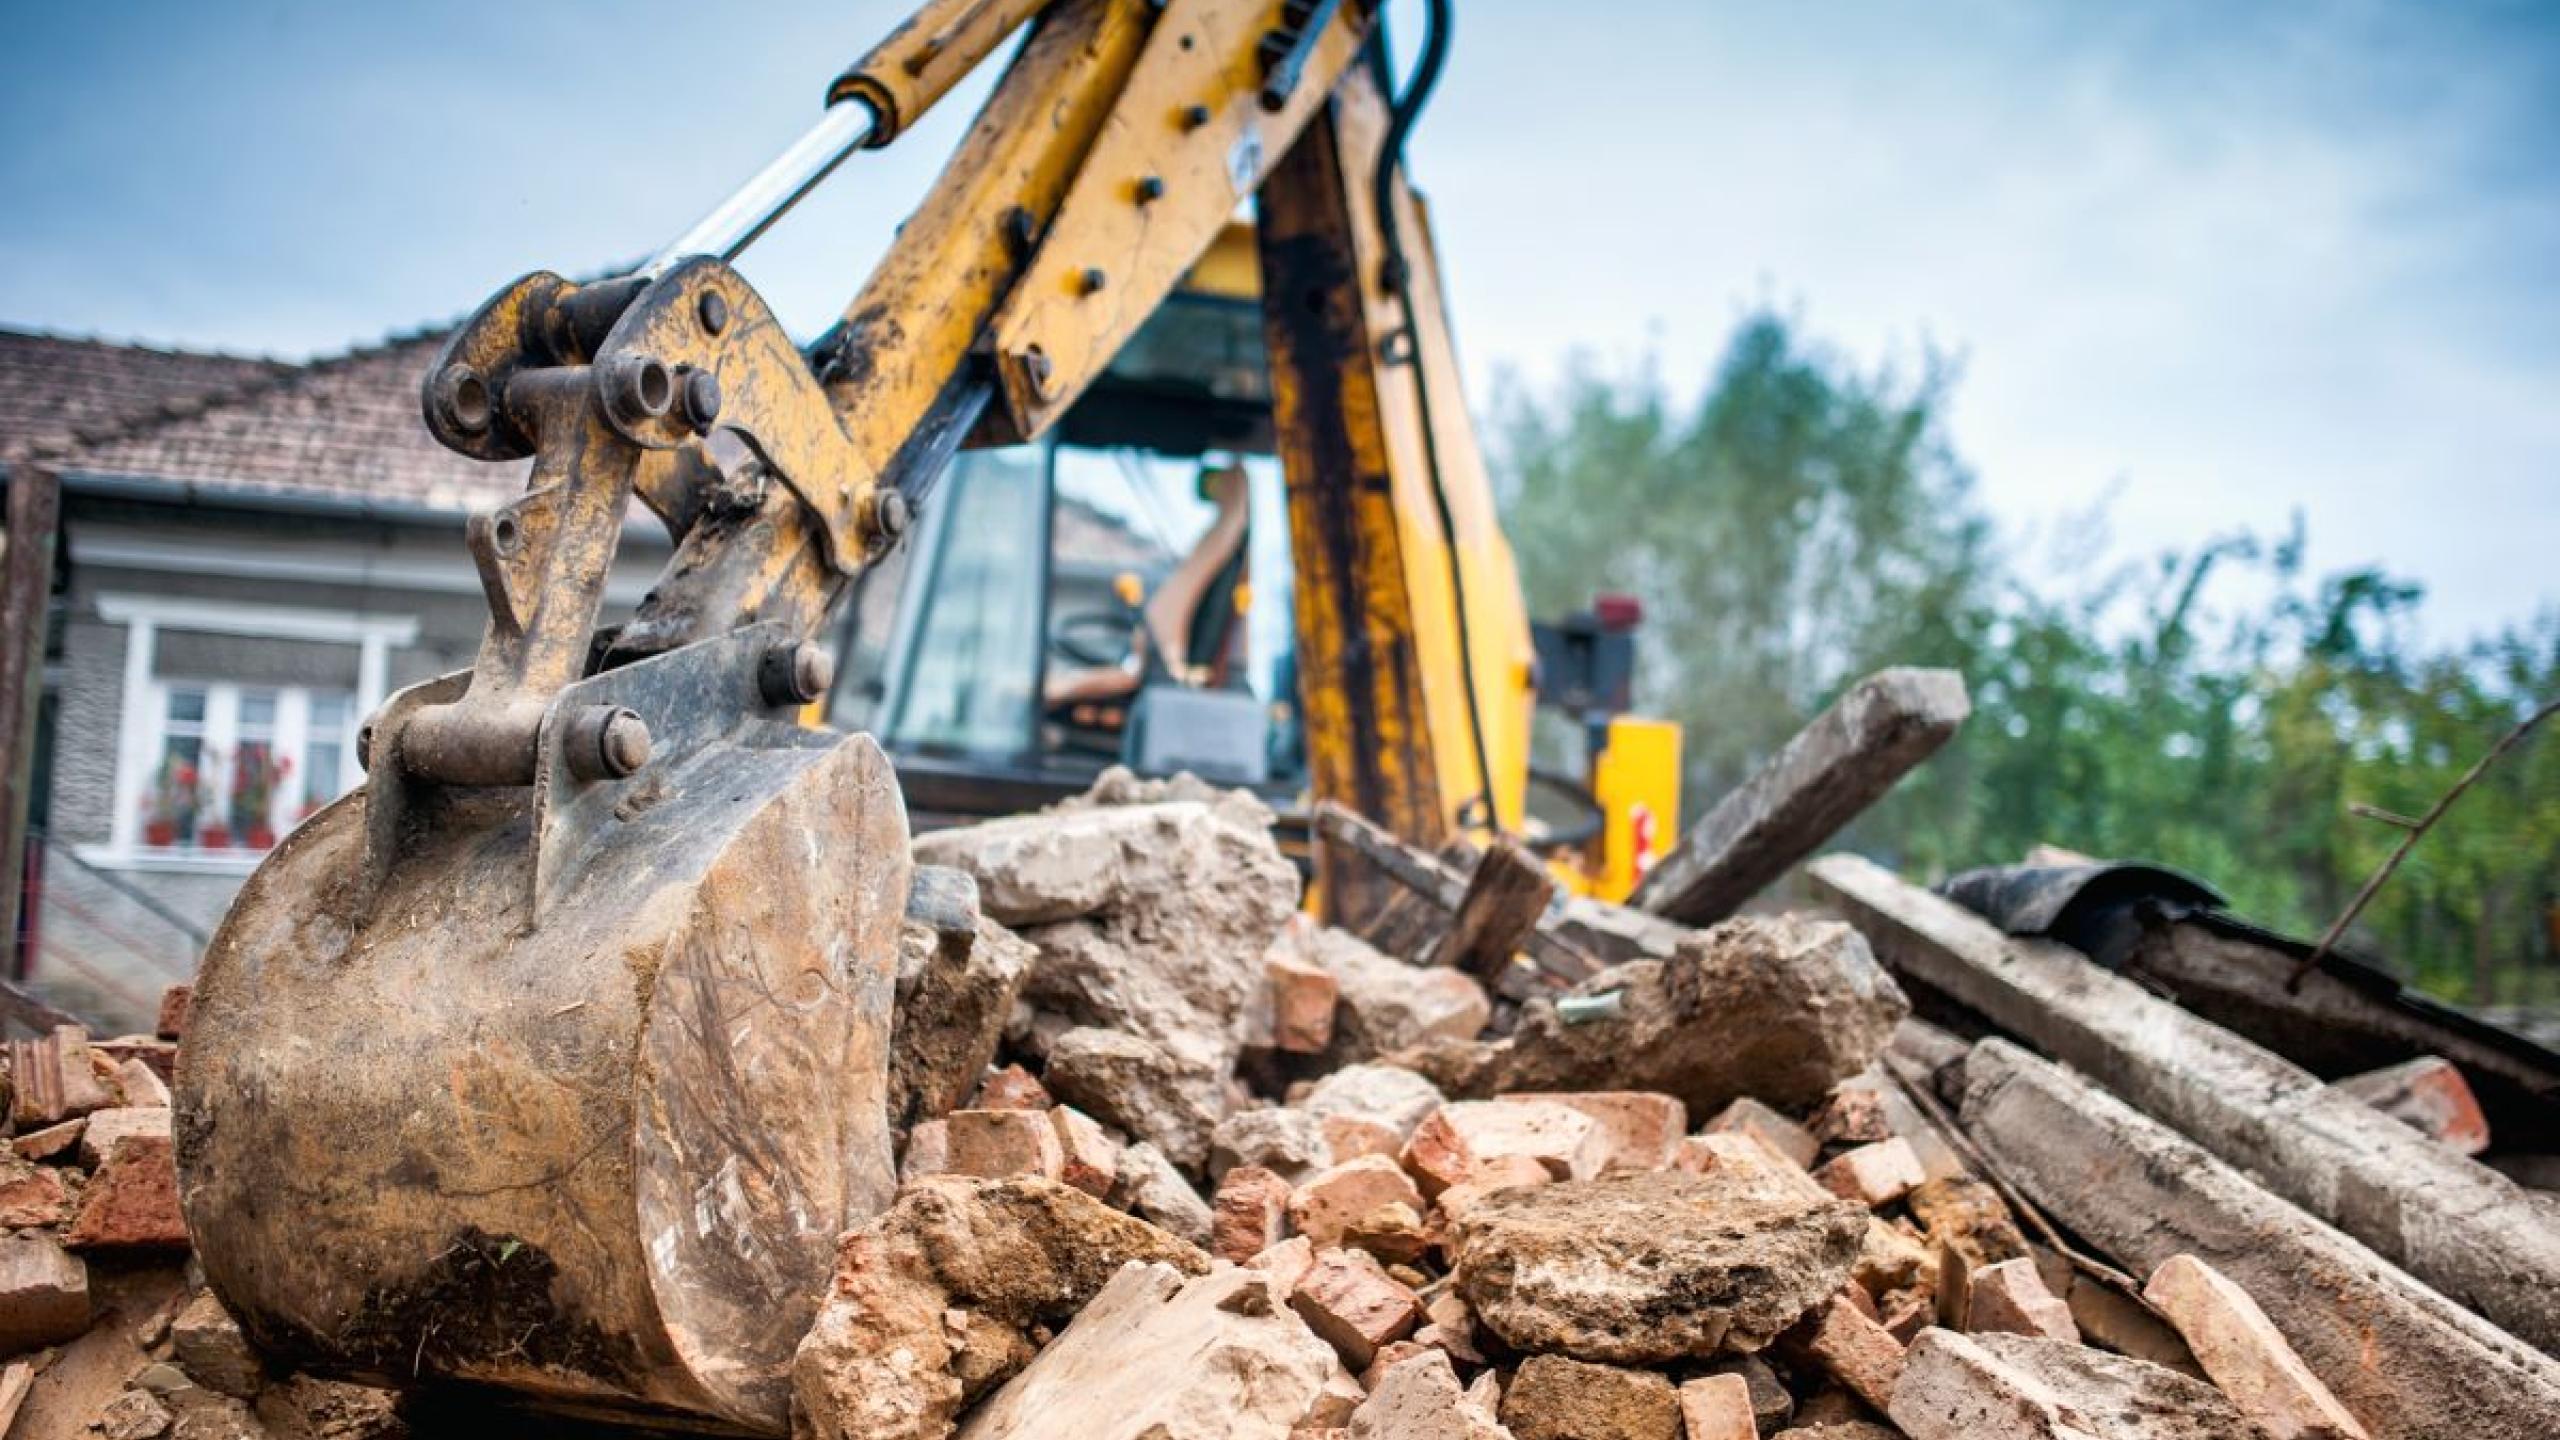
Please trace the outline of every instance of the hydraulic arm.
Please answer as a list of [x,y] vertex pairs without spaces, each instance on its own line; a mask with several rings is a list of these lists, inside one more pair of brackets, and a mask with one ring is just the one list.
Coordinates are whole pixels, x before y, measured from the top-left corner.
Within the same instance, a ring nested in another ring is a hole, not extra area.
[[[883,1090],[899,925],[911,888],[905,815],[894,776],[873,740],[797,724],[830,669],[813,640],[849,579],[899,537],[955,448],[1033,438],[1057,421],[1248,199],[1259,198],[1265,309],[1300,591],[1300,662],[1315,790],[1433,843],[1461,819],[1517,821],[1527,741],[1527,644],[1516,588],[1467,428],[1421,211],[1396,176],[1367,0],[936,0],[835,82],[818,126],[639,273],[583,285],[540,272],[505,287],[458,329],[424,381],[426,425],[462,454],[533,463],[525,492],[467,527],[491,619],[473,668],[400,691],[364,727],[365,787],[304,824],[252,876],[207,954],[176,1105],[183,1199],[210,1280],[264,1349],[311,1368],[399,1382],[467,1382],[563,1409],[662,1410],[764,1434],[786,1423],[788,1359],[820,1296],[840,1230],[884,1204],[894,1182]],[[1018,32],[1014,55],[953,158],[835,328],[804,352],[729,261],[793,200],[863,147],[888,144]],[[673,559],[627,624],[599,630],[605,574],[635,498],[677,537]]]

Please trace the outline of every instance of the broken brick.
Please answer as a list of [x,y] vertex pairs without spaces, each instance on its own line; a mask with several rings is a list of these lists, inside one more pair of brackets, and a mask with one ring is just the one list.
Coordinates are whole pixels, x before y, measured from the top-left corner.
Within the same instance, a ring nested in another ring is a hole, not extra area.
[[1602,1170],[1659,1170],[1668,1168],[1687,1128],[1687,1107],[1677,1098],[1666,1094],[1638,1091],[1590,1091],[1586,1092],[1526,1092],[1501,1098],[1556,1103],[1585,1115],[1599,1125],[1603,1138]]
[[1467,1182],[1479,1161],[1461,1132],[1442,1110],[1436,1110],[1416,1126],[1402,1149],[1401,1162],[1425,1195],[1435,1197],[1453,1186]]
[[1398,1200],[1379,1207],[1346,1226],[1340,1238],[1343,1246],[1364,1250],[1389,1265],[1416,1263],[1427,1254],[1433,1241],[1414,1206]]
[[2177,1255],[2156,1268],[2143,1294],[2185,1338],[2199,1365],[2226,1396],[2273,1440],[2365,1440],[2367,1431],[2305,1364],[2245,1289],[2191,1255]]
[[1416,1293],[1386,1274],[1374,1258],[1360,1251],[1329,1249],[1318,1252],[1310,1269],[1298,1280],[1289,1301],[1312,1330],[1335,1348],[1345,1365],[1356,1372],[1367,1369],[1382,1346],[1410,1335],[1422,1321],[1423,1307]]
[[1758,1429],[1749,1382],[1739,1374],[1716,1374],[1689,1380],[1678,1387],[1678,1398],[1685,1440],[1756,1440]]
[[1440,1112],[1463,1138],[1480,1164],[1510,1156],[1523,1156],[1538,1161],[1554,1179],[1586,1179],[1598,1175],[1608,1154],[1608,1139],[1600,1124],[1579,1111],[1546,1101],[1499,1099],[1488,1101],[1460,1101],[1443,1106]]
[[1031,1110],[974,1110],[956,1110],[946,1117],[949,1149],[948,1173],[990,1179],[1027,1175],[1054,1181],[1062,1178],[1065,1160],[1058,1132],[1046,1112]]
[[899,1174],[902,1183],[948,1172],[950,1155],[948,1122],[942,1118],[917,1123],[909,1131],[901,1158]]
[[1294,1054],[1322,1054],[1332,1042],[1339,984],[1331,972],[1310,962],[1275,953],[1266,958],[1265,966],[1269,992],[1271,1048]]
[[87,1266],[45,1234],[27,1234],[14,1237],[0,1236],[0,1355],[11,1355],[77,1338],[88,1329],[92,1315]]
[[166,1107],[114,1107],[96,1111],[89,1116],[79,1142],[79,1157],[82,1165],[95,1169],[120,1145],[137,1136],[157,1136],[165,1138],[171,1134],[171,1113]]
[[1270,1275],[1276,1292],[1284,1296],[1291,1293],[1316,1263],[1316,1250],[1305,1236],[1292,1236],[1271,1246],[1244,1262],[1245,1268],[1257,1270]]
[[1925,1182],[1927,1178],[1911,1145],[1899,1137],[1845,1151],[1812,1172],[1816,1181],[1842,1198],[1856,1200],[1872,1209],[1888,1205]]
[[8,1071],[13,1081],[11,1118],[21,1127],[49,1125],[116,1104],[116,1095],[92,1066],[86,1031],[68,1024],[34,1039],[7,1042]]
[[1221,1180],[1212,1202],[1211,1253],[1236,1263],[1245,1263],[1280,1241],[1286,1232],[1286,1214],[1293,1187],[1277,1174],[1260,1166],[1240,1165],[1229,1170]]
[[1119,1146],[1108,1136],[1098,1122],[1069,1106],[1056,1106],[1046,1113],[1058,1140],[1063,1160],[1059,1178],[1068,1184],[1098,1198],[1108,1199],[1116,1183],[1119,1161]]
[[1905,1365],[1905,1350],[1880,1323],[1861,1312],[1846,1293],[1835,1296],[1817,1310],[1812,1318],[1787,1335],[1788,1351],[1821,1370],[1868,1405],[1881,1412],[1889,1406]]
[[1806,1128],[1825,1146],[1849,1147],[1878,1143],[1893,1138],[1895,1133],[1882,1097],[1876,1090],[1860,1084],[1846,1084],[1833,1090],[1808,1118]]
[[1820,1142],[1811,1132],[1774,1109],[1755,1099],[1744,1097],[1733,1101],[1707,1123],[1702,1133],[1711,1134],[1739,1133],[1752,1136],[1795,1163],[1799,1168],[1810,1168],[1820,1152]]
[[2489,1127],[2477,1100],[2461,1071],[2443,1057],[2428,1055],[2398,1065],[2336,1081],[2332,1088],[2352,1097],[2465,1155],[2478,1155],[2490,1146]]
[[19,1158],[32,1161],[52,1160],[74,1151],[88,1121],[83,1117],[69,1120],[17,1137],[11,1143],[12,1153]]
[[70,1212],[70,1193],[56,1169],[13,1158],[0,1161],[0,1230],[48,1226],[61,1222]]
[[1485,1197],[1508,1190],[1546,1185],[1553,1182],[1545,1166],[1528,1156],[1512,1155],[1478,1163],[1465,1182],[1449,1187],[1437,1197],[1436,1204],[1443,1215],[1452,1220],[1460,1219]]
[[1009,1065],[992,1072],[981,1082],[970,1108],[985,1110],[1047,1110],[1056,1103],[1044,1085],[1021,1065]]
[[183,1039],[192,1004],[193,986],[187,983],[171,984],[164,989],[158,1009],[154,1033],[158,1039],[176,1042]]
[[1289,1203],[1288,1213],[1292,1228],[1310,1238],[1320,1248],[1337,1244],[1348,1225],[1382,1206],[1401,1202],[1418,1212],[1424,1203],[1416,1187],[1392,1158],[1372,1154],[1329,1167],[1298,1186]]
[[1331,1161],[1336,1164],[1370,1155],[1397,1156],[1406,1138],[1394,1127],[1371,1117],[1345,1114],[1322,1116],[1321,1127]]
[[189,1237],[179,1208],[172,1142],[167,1136],[137,1135],[118,1143],[90,1181],[64,1243],[73,1248],[146,1249],[184,1249]]
[[2078,1343],[2081,1338],[2067,1303],[2053,1294],[2031,1258],[2001,1262],[1969,1273],[1966,1324],[1968,1331],[2021,1334]]

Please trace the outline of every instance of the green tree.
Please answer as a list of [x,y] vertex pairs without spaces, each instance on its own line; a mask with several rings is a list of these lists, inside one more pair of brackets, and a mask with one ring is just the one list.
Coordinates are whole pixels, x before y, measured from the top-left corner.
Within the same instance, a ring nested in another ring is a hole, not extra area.
[[[1642,599],[1639,703],[1685,726],[1684,813],[1697,816],[1850,682],[1889,663],[1947,665],[1967,675],[1976,713],[1960,737],[1841,839],[1920,876],[2017,859],[2038,841],[2180,866],[2222,888],[2244,914],[2301,934],[2321,931],[2401,835],[2350,807],[2421,814],[2505,731],[2560,688],[2560,611],[2458,649],[2414,642],[2420,590],[2374,569],[2316,578],[2305,573],[2303,526],[2272,539],[2237,533],[2149,561],[2085,567],[2064,584],[2028,584],[2005,559],[1943,424],[1954,372],[1934,354],[1913,375],[1858,370],[1764,312],[1746,317],[1700,396],[1681,400],[1652,368],[1614,377],[1579,363],[1549,392],[1503,387],[1492,423],[1500,488],[1533,611],[1552,614],[1614,589]],[[2517,750],[2466,795],[2367,911],[2353,939],[2440,993],[2476,1001],[2560,1004],[2553,954],[2560,915],[2560,740]]]

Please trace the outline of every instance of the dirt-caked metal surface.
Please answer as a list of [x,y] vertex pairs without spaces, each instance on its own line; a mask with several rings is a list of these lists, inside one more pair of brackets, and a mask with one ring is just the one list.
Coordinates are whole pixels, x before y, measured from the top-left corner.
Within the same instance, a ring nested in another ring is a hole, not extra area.
[[175,1107],[183,1205],[210,1283],[262,1348],[290,1364],[375,1381],[485,1384],[563,1411],[666,1411],[759,1434],[787,1428],[787,1364],[824,1291],[837,1234],[886,1203],[894,1184],[883,1097],[897,931],[911,871],[904,808],[889,764],[869,737],[801,730],[750,706],[736,725],[615,783],[533,925],[536,788],[427,787],[403,821],[398,858],[366,901],[364,793],[341,800],[293,833],[251,877],[207,953],[178,1081]]

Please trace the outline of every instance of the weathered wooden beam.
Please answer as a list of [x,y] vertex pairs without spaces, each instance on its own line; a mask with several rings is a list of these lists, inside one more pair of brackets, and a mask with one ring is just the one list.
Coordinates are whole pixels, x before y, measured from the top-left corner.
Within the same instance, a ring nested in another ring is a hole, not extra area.
[[2074,1067],[2434,1286],[2536,1346],[2560,1350],[2560,1212],[2502,1176],[2334,1089],[2298,1066],[2164,1000],[2057,943],[2011,938],[1975,915],[1854,855],[1833,855],[1816,862],[1810,872],[1886,963]]
[[1966,1061],[1961,1124],[2001,1173],[2056,1219],[2143,1277],[2178,1254],[2192,1254],[2249,1290],[2307,1364],[2379,1440],[2534,1440],[2560,1433],[2560,1365],[2462,1309],[2343,1234],[2264,1190],[2240,1172],[2095,1086],[2004,1041],[1978,1044]]
[[[1378,873],[1453,920],[1465,903],[1469,881],[1467,874],[1441,858],[1407,844],[1347,808],[1321,801],[1314,810],[1314,828],[1321,842],[1344,847]],[[1520,946],[1538,969],[1569,984],[1587,977],[1603,967],[1591,955],[1556,932],[1553,922],[1542,915]],[[1518,967],[1501,972],[1504,982],[1512,980]],[[1509,994],[1516,985],[1499,985]]]
[[21,916],[27,836],[46,637],[60,509],[60,477],[49,468],[20,459],[8,465],[5,550],[0,550],[0,973],[12,973]]
[[1431,963],[1453,967],[1488,981],[1494,980],[1529,942],[1558,886],[1553,874],[1524,846],[1506,836],[1495,841],[1477,861],[1450,925],[1431,954]]
[[1964,679],[1951,669],[1892,668],[1865,678],[1798,733],[1749,779],[1718,802],[1645,877],[1629,903],[1688,925],[1703,926],[1726,918],[1886,793],[1896,781],[1943,746],[1970,713]]

